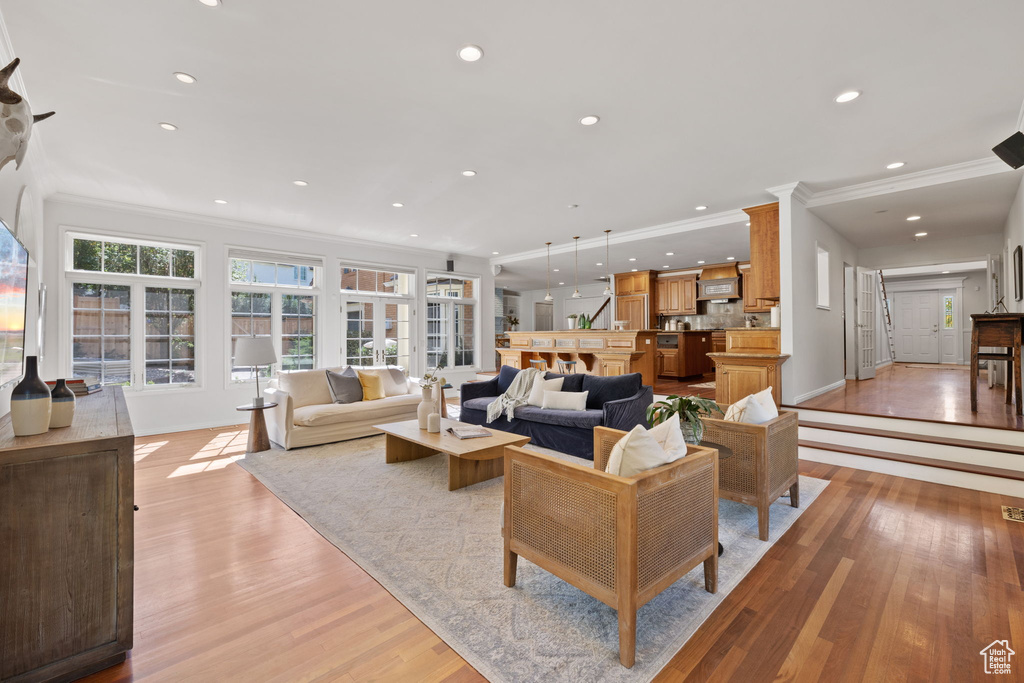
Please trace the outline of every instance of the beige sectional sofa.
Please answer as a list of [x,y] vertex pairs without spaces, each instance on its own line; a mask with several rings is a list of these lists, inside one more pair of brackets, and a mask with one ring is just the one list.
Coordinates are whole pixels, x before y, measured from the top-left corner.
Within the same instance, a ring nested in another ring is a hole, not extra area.
[[[265,411],[269,436],[272,441],[285,449],[322,444],[378,434],[372,425],[416,418],[416,411],[422,396],[418,382],[406,378],[405,387],[393,382],[386,398],[345,404],[335,404],[332,400],[325,369],[314,370],[279,373],[264,392],[265,401],[279,404]],[[341,372],[345,367],[329,368],[335,372]],[[356,368],[360,370],[382,370],[382,368]],[[406,393],[396,393],[404,389]]]

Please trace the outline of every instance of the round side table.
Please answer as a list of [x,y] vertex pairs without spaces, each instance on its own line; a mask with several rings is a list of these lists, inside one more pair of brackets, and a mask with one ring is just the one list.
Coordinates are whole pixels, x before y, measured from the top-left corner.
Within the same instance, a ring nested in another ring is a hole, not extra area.
[[275,407],[279,404],[271,402],[261,406],[249,405],[236,406],[236,410],[241,411],[249,411],[251,414],[246,453],[253,453],[271,449],[271,447],[263,411],[266,409]]

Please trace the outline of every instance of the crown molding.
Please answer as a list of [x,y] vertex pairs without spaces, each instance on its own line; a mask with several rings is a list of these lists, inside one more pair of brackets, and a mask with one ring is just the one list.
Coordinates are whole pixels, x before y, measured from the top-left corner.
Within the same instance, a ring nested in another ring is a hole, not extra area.
[[[672,235],[705,228],[745,223],[750,219],[742,210],[738,209],[680,221],[624,231],[612,232],[609,236],[608,245],[626,244],[631,242]],[[542,248],[491,258],[490,264],[504,264],[546,257],[547,252],[546,248]],[[605,246],[605,237],[603,236],[579,240],[579,248],[584,249]],[[570,253],[574,253],[574,244],[571,240],[569,243],[551,247],[551,255]]]
[[811,208],[851,201],[976,178],[1006,172],[1013,170],[997,157],[992,157],[909,173],[893,178],[888,178],[811,194],[805,204]]
[[766,189],[768,192],[780,198],[787,197],[792,197],[806,205],[811,199],[813,194],[809,187],[802,182],[798,181]]
[[[128,213],[161,219],[202,225],[257,232],[292,238],[297,236],[339,244],[383,249],[417,255],[430,255],[447,259],[453,253],[435,250],[329,234],[306,229],[289,228],[239,220],[195,214],[176,210],[145,206],[62,193],[57,193],[45,198],[45,202]],[[460,257],[474,259],[485,262],[481,257],[467,254],[455,254]]]

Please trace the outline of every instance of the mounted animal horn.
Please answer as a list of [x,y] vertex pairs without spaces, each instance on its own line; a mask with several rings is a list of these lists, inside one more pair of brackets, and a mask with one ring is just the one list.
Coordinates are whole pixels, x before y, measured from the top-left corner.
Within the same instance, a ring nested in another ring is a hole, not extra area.
[[19,169],[27,150],[32,127],[37,122],[53,116],[53,111],[33,116],[26,99],[9,88],[10,79],[20,64],[20,59],[16,58],[0,71],[0,101],[3,105],[0,109],[0,169],[12,160],[16,160],[16,165]]

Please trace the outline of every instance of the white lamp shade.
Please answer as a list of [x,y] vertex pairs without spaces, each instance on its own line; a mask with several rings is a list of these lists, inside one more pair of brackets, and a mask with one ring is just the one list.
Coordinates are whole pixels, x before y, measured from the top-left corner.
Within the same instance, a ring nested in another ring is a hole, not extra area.
[[241,337],[236,340],[235,353],[235,364],[239,366],[253,366],[268,365],[278,362],[271,337]]

